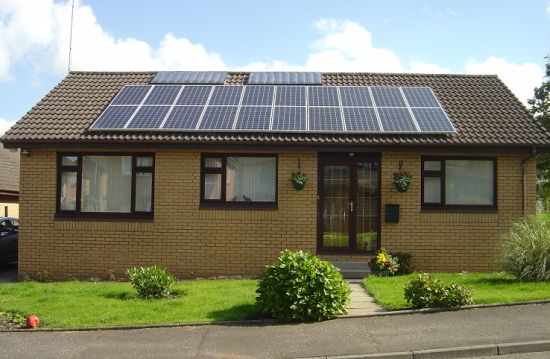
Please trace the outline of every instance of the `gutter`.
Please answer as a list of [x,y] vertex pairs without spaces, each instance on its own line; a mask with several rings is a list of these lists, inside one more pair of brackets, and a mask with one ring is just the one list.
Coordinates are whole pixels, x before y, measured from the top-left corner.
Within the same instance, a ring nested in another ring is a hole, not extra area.
[[527,198],[526,189],[526,165],[528,161],[536,157],[537,153],[537,149],[535,145],[532,148],[532,153],[521,161],[521,166],[522,188],[522,215],[525,216],[526,212],[526,196]]

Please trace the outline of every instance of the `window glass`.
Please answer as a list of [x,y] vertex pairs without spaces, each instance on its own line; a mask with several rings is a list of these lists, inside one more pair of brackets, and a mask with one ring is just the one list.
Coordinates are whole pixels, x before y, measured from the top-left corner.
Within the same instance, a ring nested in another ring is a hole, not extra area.
[[60,201],[60,210],[68,210],[72,211],[76,210],[76,200],[77,178],[77,172],[62,172],[61,176]]
[[135,210],[139,212],[151,212],[152,200],[152,183],[153,177],[152,173],[136,173],[136,189]]
[[424,177],[424,203],[441,203],[441,177]]
[[272,157],[227,157],[226,182],[226,201],[251,202],[274,202],[276,194],[276,158]]
[[424,161],[424,170],[427,171],[441,171],[441,161]]
[[481,160],[447,160],[445,167],[446,176],[445,185],[445,199],[446,204],[457,205],[494,205],[494,162]]
[[211,200],[221,200],[221,186],[222,174],[204,174],[204,199]]
[[205,167],[208,168],[221,168],[222,166],[222,159],[220,158],[205,158]]
[[129,213],[131,209],[132,169],[131,167],[132,156],[83,156],[82,169],[82,199],[81,206],[83,212],[100,212]]
[[151,157],[137,157],[136,160],[136,165],[139,167],[152,167],[153,165],[153,158]]
[[65,166],[77,166],[78,162],[78,156],[63,156],[62,159],[62,165]]

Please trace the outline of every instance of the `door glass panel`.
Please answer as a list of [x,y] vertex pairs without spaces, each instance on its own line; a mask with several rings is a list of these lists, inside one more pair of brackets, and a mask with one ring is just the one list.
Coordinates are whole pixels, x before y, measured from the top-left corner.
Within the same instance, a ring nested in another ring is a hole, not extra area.
[[324,185],[323,222],[323,247],[348,247],[350,242],[349,234],[350,220],[350,209],[349,205],[350,187],[350,166],[328,165],[324,167]]
[[357,162],[357,186],[356,225],[356,240],[357,250],[374,251],[377,249],[377,243],[378,233],[377,234],[378,223],[378,163],[374,162]]

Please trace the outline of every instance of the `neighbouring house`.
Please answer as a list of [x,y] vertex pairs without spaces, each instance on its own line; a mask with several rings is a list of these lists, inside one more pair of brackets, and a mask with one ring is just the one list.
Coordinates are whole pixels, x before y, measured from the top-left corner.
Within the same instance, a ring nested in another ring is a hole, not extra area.
[[19,151],[14,149],[10,150],[4,148],[0,142],[0,217],[13,217],[17,218],[19,215]]
[[[5,147],[25,150],[21,157],[19,270],[30,275],[46,271],[51,278],[104,277],[137,265],[163,265],[180,278],[243,275],[258,275],[284,248],[307,250],[331,261],[365,263],[378,248],[412,253],[416,269],[431,271],[486,271],[498,269],[497,254],[499,237],[518,217],[535,210],[535,155],[550,149],[550,136],[497,76],[359,73],[134,72],[72,72],[2,137]],[[394,172],[408,173],[412,179],[409,189],[400,193],[392,183]],[[309,178],[302,191],[295,189],[289,177],[298,170]]]

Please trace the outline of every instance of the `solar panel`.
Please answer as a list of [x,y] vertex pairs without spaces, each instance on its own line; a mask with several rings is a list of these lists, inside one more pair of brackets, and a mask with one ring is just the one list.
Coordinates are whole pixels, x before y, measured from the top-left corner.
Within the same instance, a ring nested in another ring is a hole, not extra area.
[[170,113],[163,127],[161,128],[168,129],[195,129],[198,122],[203,111],[204,107],[202,106],[175,106]]
[[252,72],[249,76],[248,84],[260,84],[264,85],[269,84],[275,85],[280,84],[280,85],[289,84],[318,85],[322,85],[322,74],[315,72]]
[[258,130],[269,130],[270,124],[271,111],[271,107],[241,107],[238,116],[235,129]]
[[424,87],[419,88],[417,87],[404,87],[402,89],[405,96],[410,107],[438,107],[440,106],[435,96],[430,88]]
[[151,129],[159,128],[163,121],[171,106],[142,106],[136,113],[127,128],[144,128]]
[[139,105],[143,100],[151,88],[152,87],[148,85],[138,86],[126,85],[128,86],[124,86],[111,103],[111,105]]
[[165,85],[167,86],[155,86],[151,91],[149,95],[143,104],[150,105],[172,105],[176,98],[182,86]]
[[405,102],[398,87],[371,87],[371,90],[376,106],[381,107],[406,107]]
[[339,106],[337,88],[335,87],[312,86],[308,88],[308,106]]
[[306,86],[278,86],[277,89],[276,99],[275,106],[305,106],[306,102],[305,97]]
[[207,101],[211,91],[213,87],[211,86],[185,86],[182,91],[175,105],[205,105]]
[[417,132],[417,130],[413,120],[407,108],[378,108],[378,111],[384,132]]
[[237,107],[233,106],[212,106],[207,108],[205,112],[201,122],[199,126],[200,129],[223,130],[227,130],[232,129],[233,124],[237,110]]
[[272,106],[273,100],[274,86],[246,86],[245,91],[243,97],[242,106]]
[[123,87],[113,100],[91,126],[89,130],[217,130],[221,131],[242,130],[259,131],[340,132],[430,133],[455,133],[451,122],[430,88],[422,87],[311,86],[263,85],[229,86],[199,85],[129,85]]
[[454,129],[444,111],[440,108],[412,108],[412,111],[421,132],[453,132]]
[[173,84],[177,83],[182,84],[223,84],[227,75],[227,72],[217,71],[205,71],[201,72],[193,71],[161,71],[163,72],[158,72],[151,82],[151,83],[155,84],[162,83],[169,83]]
[[209,105],[219,106],[217,105],[238,105],[240,101],[241,95],[243,88],[242,86],[216,86],[212,94]]
[[273,119],[272,128],[273,131],[306,131],[306,107],[275,107],[273,115]]
[[340,87],[340,94],[342,106],[349,107],[353,106],[356,107],[372,107],[373,105],[369,89],[368,87]]
[[309,110],[309,129],[315,131],[325,131],[329,132],[334,131],[338,132],[343,130],[342,125],[340,108],[330,107],[310,107]]
[[139,106],[109,106],[99,117],[94,123],[91,128],[94,129],[104,129],[123,128],[128,120],[129,120],[137,108]]
[[362,132],[376,132],[381,131],[376,114],[374,108],[368,107],[344,107],[343,109],[344,119],[347,131]]

